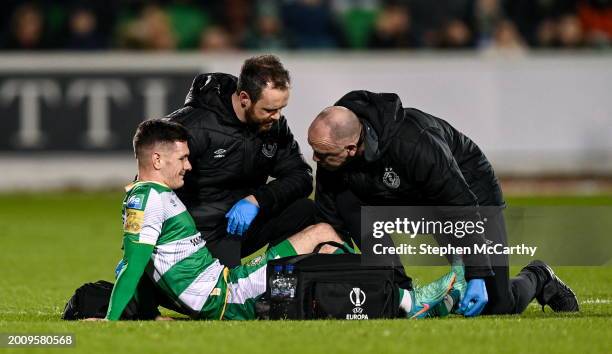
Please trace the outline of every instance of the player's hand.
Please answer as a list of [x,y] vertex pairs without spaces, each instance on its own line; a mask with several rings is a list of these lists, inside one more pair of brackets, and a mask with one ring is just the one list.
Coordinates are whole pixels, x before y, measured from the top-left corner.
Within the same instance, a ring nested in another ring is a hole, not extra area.
[[242,236],[247,230],[257,215],[259,210],[259,207],[254,197],[248,196],[235,204],[225,216],[228,220],[227,227],[227,233],[230,234]]
[[458,311],[460,313],[467,317],[472,317],[477,316],[481,313],[488,301],[488,296],[484,279],[472,279],[467,283],[467,287],[466,292],[463,299],[460,304]]

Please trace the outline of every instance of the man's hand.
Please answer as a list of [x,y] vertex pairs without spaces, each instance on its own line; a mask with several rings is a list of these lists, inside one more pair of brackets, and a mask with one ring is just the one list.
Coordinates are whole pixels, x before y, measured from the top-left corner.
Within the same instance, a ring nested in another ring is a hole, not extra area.
[[481,313],[488,301],[488,296],[484,279],[473,279],[468,282],[466,292],[463,299],[460,304],[458,311],[460,313],[467,317],[472,317],[477,316]]
[[252,222],[258,214],[259,208],[257,200],[251,195],[236,203],[225,216],[228,220],[227,229],[227,233],[242,236],[247,230]]

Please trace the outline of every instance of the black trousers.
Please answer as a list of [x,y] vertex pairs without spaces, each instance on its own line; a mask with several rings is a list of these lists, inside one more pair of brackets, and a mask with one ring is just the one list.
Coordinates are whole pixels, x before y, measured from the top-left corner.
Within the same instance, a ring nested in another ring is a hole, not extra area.
[[[509,256],[503,255],[489,255],[492,266],[495,276],[485,278],[485,282],[489,300],[482,314],[518,314],[523,312],[528,305],[542,289],[544,282],[543,274],[539,274],[526,270],[521,271],[516,277],[510,278],[509,271]],[[507,245],[507,237],[505,219],[503,213],[499,211],[492,219],[488,216],[486,238],[496,244]]]
[[[508,255],[500,255],[499,258],[491,259],[495,276],[485,278],[489,300],[482,314],[515,314],[522,313],[528,305],[542,289],[544,279],[540,279],[537,274],[526,270],[522,271],[514,278],[509,278]],[[345,191],[337,196],[336,201],[340,215],[355,243],[360,247],[361,206],[367,205],[350,191]],[[495,243],[507,244],[505,221],[501,211],[495,220],[489,220],[488,227],[495,227],[486,236]],[[388,238],[386,242],[393,242]]]
[[314,223],[315,207],[313,201],[307,198],[303,198],[295,201],[278,214],[265,217],[260,215],[257,216],[247,231],[243,236],[228,235],[226,231],[226,223],[221,224],[215,230],[203,232],[203,235],[207,242],[207,246],[213,256],[219,259],[221,263],[228,267],[232,268],[241,264],[241,258],[249,255],[266,245],[273,246],[277,244]]

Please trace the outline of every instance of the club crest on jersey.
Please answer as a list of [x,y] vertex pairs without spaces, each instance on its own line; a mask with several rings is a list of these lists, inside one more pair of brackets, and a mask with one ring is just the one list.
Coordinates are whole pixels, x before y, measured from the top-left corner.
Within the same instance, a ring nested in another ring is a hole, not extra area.
[[127,202],[127,208],[132,209],[142,209],[143,201],[145,196],[141,194],[131,195]]
[[260,264],[264,259],[263,255],[261,255],[254,258],[246,264],[249,266],[256,266]]
[[262,150],[261,150],[265,157],[272,158],[275,154],[277,150],[277,144],[275,143],[264,143],[262,146]]
[[390,188],[396,189],[399,187],[400,183],[400,179],[398,174],[394,172],[392,168],[391,167],[387,167],[382,178],[384,184]]

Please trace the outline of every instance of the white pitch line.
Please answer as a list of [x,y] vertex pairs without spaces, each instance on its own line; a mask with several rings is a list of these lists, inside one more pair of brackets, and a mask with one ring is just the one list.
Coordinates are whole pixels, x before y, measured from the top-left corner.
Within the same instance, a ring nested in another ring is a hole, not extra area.
[[612,303],[612,299],[586,299],[588,300],[580,301],[581,304],[608,304]]

